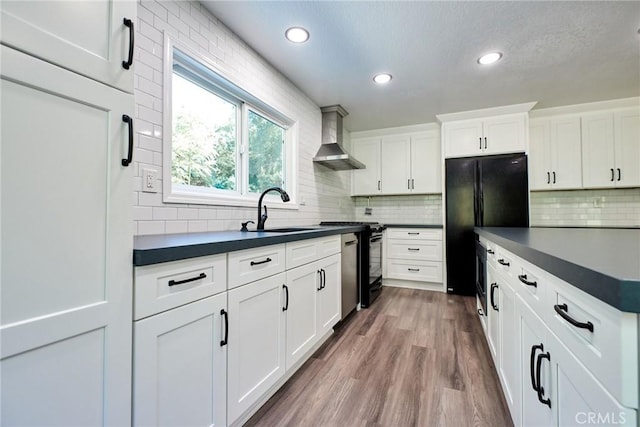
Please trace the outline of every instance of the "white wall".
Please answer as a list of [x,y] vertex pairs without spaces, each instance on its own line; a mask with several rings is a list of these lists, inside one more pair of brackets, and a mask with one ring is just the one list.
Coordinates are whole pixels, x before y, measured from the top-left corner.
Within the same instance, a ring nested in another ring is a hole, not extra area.
[[349,219],[354,216],[354,204],[349,196],[350,172],[335,172],[311,162],[320,144],[321,136],[321,110],[303,93],[198,3],[189,1],[153,1],[141,0],[138,5],[138,19],[136,29],[135,76],[136,120],[135,127],[138,136],[134,156],[136,176],[133,195],[134,215],[134,233],[138,235],[168,233],[228,230],[239,229],[241,221],[251,219],[256,221],[256,208],[217,207],[198,205],[166,204],[162,202],[162,193],[142,193],[141,167],[153,167],[162,177],[162,146],[163,62],[163,32],[213,61],[226,77],[254,95],[298,121],[299,126],[298,167],[298,199],[304,203],[299,210],[269,210],[269,223],[273,226],[315,224],[322,220]]

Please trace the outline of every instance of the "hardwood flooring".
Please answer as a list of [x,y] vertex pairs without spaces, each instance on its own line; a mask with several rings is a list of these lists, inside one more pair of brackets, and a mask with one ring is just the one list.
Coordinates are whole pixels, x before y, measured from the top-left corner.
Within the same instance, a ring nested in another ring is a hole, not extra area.
[[413,426],[512,426],[511,420],[476,312],[475,298],[427,291],[385,287],[381,296],[372,306],[347,318],[331,337],[279,391],[248,421],[244,426],[392,426],[396,427]]

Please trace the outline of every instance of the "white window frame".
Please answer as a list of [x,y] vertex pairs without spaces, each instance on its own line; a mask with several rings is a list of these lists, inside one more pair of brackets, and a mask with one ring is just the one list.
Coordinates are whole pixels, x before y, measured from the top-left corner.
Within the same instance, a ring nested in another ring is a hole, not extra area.
[[[299,209],[297,202],[297,157],[298,123],[258,98],[246,91],[242,87],[225,76],[223,72],[207,58],[165,35],[163,114],[163,201],[167,203],[209,205],[215,206],[255,207],[260,194],[248,192],[248,111],[251,110],[285,129],[283,177],[286,183],[285,189],[291,198],[291,202],[285,203],[272,192],[268,197],[269,207],[277,209]],[[176,185],[172,184],[172,82],[174,59],[174,50],[180,51],[182,57],[186,58],[197,67],[211,73],[212,81],[216,86],[229,93],[231,99],[238,99],[240,103],[238,110],[238,129],[239,133],[236,163],[237,184],[236,191]]]

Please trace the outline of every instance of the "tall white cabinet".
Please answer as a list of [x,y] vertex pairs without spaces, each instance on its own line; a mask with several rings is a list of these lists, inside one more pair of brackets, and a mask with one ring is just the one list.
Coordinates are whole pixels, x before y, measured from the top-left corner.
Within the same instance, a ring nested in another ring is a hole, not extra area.
[[[2,114],[1,145],[1,293],[0,342],[1,395],[0,425],[128,425],[131,421],[132,216],[131,211],[132,166],[123,166],[122,159],[128,158],[132,121],[123,119],[134,115],[133,68],[122,69],[122,61],[128,59],[129,28],[123,24],[125,18],[135,21],[136,5],[132,2],[94,2],[90,4],[59,2],[2,2],[0,90]],[[101,50],[104,61],[90,61],[92,47]]]

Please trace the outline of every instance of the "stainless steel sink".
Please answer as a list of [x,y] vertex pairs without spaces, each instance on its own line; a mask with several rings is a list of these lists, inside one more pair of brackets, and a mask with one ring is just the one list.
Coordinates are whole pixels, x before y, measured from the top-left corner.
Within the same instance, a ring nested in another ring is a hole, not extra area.
[[295,232],[306,231],[315,230],[315,228],[292,227],[286,227],[288,228],[276,228],[272,229],[256,230],[249,230],[252,232],[265,232],[284,233]]

